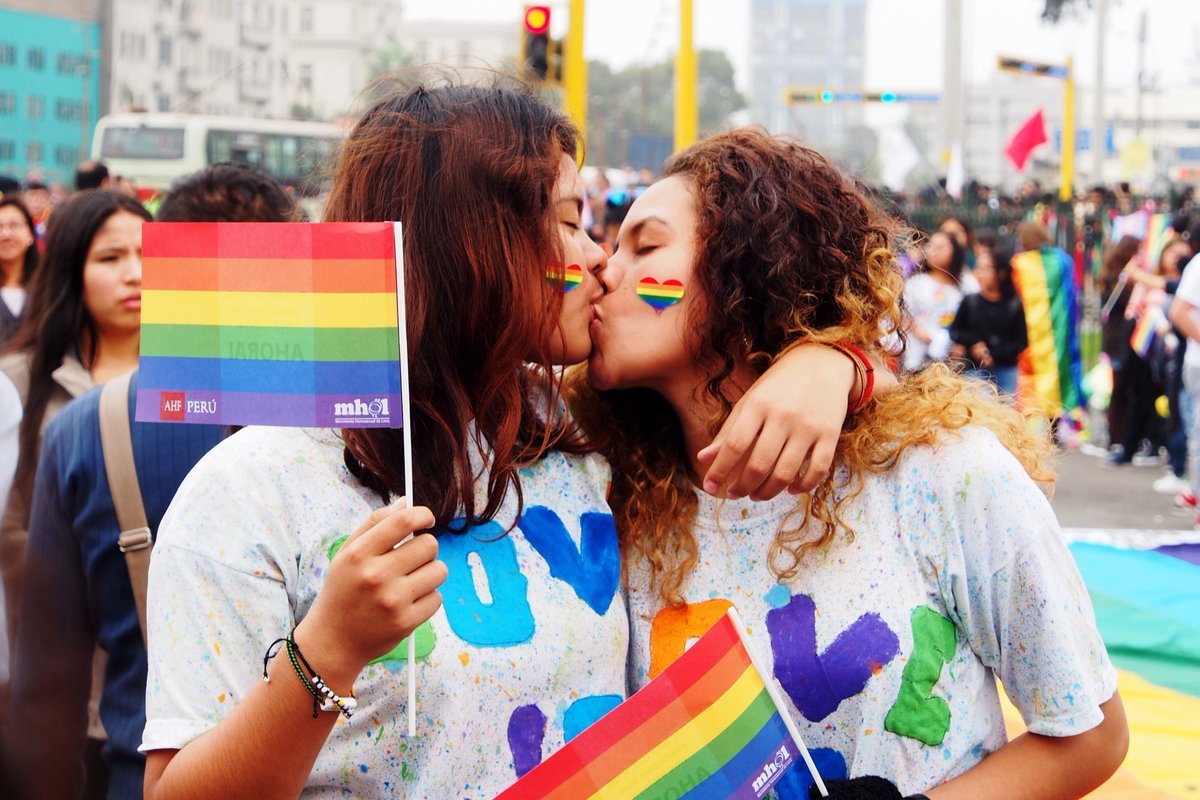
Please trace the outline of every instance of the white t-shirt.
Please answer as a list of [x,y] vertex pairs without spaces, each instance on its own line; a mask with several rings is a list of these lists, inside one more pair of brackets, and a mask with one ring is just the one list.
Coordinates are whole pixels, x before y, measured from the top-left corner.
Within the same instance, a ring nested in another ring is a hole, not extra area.
[[[491,798],[563,744],[566,739],[620,702],[625,693],[628,622],[612,515],[605,500],[610,472],[602,457],[553,454],[520,472],[525,506],[520,526],[502,536],[515,514],[515,498],[508,498],[495,522],[462,534],[440,535],[440,555],[451,575],[441,589],[445,605],[417,635],[417,738],[407,740],[407,645],[364,669],[354,685],[359,707],[352,718],[338,720],[308,779],[305,797]],[[265,649],[306,614],[322,586],[332,552],[381,503],[345,469],[342,443],[334,431],[249,427],[210,451],[185,480],[161,525],[150,572],[147,721],[142,750],[180,748],[221,721],[261,676]],[[319,671],[320,653],[305,654]]]
[[[895,782],[903,795],[924,791],[969,769],[1006,742],[996,683],[997,677],[1033,732],[1053,736],[1077,735],[1101,723],[1100,707],[1116,690],[1116,676],[1096,628],[1091,604],[1046,498],[990,432],[974,429],[935,448],[910,448],[888,474],[865,476],[863,491],[844,506],[843,518],[852,529],[803,559],[799,575],[784,586],[767,569],[768,548],[780,526],[796,507],[796,499],[784,495],[772,502],[720,501],[702,494],[695,528],[700,556],[683,589],[686,609],[666,609],[648,589],[645,564],[630,565],[631,673],[634,688],[646,683],[654,666],[666,666],[732,602],[747,626],[753,650],[777,679],[801,734],[825,778],[879,774]],[[787,775],[779,791],[780,798],[807,798],[808,775],[801,765]]]
[[[1191,305],[1190,316],[1195,323],[1200,325],[1200,255],[1192,259],[1185,268],[1182,274],[1175,294],[1176,298],[1181,299]],[[1192,340],[1192,344],[1185,349],[1184,360],[1186,365],[1194,367],[1200,367],[1200,343]]]
[[19,287],[0,287],[0,300],[2,300],[14,316],[20,316],[24,308],[26,300],[26,289]]
[[[916,370],[928,361],[942,361],[948,358],[951,346],[949,330],[964,294],[970,293],[966,280],[961,286],[942,283],[923,272],[911,276],[905,283],[904,300],[912,328],[925,330],[932,339],[927,346],[911,331],[907,338],[907,345],[904,356],[904,369]],[[970,281],[978,292],[978,282],[972,277]]]

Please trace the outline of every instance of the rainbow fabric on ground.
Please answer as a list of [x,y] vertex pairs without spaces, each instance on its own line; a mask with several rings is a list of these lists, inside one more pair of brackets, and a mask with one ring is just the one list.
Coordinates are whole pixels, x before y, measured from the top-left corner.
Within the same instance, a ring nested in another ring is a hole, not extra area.
[[144,225],[141,352],[136,419],[232,425],[252,424],[333,427],[398,427],[402,421],[397,294],[396,229],[392,223],[155,223]]
[[[1101,634],[1118,672],[1118,684],[1130,729],[1130,752],[1115,776],[1088,796],[1092,800],[1168,800],[1180,798],[1200,798],[1200,670],[1200,532],[1138,531],[1064,529],[1093,605]],[[1010,736],[1023,729],[1016,711],[1006,707]]]
[[801,757],[780,712],[755,667],[731,617],[726,615],[669,667],[629,699],[592,725],[498,796],[497,800],[593,800],[739,798],[759,800]]
[[1053,418],[1083,405],[1082,380],[1078,329],[1080,312],[1078,288],[1075,281],[1073,263],[1069,255],[1061,249],[1045,247],[1039,250],[1026,251],[1013,256],[1013,276],[1024,307],[1029,346],[1020,359],[1018,399],[1024,408],[1037,409],[1040,414]]

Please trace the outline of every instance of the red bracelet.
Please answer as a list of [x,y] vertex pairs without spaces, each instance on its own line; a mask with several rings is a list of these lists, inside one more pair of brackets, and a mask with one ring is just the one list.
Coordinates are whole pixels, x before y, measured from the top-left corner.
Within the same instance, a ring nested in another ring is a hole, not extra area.
[[855,413],[863,407],[871,398],[874,385],[874,367],[864,351],[856,345],[846,341],[839,341],[828,344],[833,348],[844,354],[855,362],[856,372],[860,370],[863,383],[863,387],[859,397],[847,410],[847,414]]

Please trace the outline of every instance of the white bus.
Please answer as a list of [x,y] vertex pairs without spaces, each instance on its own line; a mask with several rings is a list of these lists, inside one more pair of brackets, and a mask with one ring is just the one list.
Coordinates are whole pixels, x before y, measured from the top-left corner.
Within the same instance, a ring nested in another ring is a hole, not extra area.
[[215,163],[229,161],[249,163],[260,167],[285,186],[293,187],[300,197],[314,197],[320,195],[329,176],[335,149],[347,135],[345,130],[331,123],[227,117],[170,113],[132,113],[109,114],[98,121],[92,147],[92,158],[104,161],[111,174],[132,178],[145,198],[166,187],[176,178]]

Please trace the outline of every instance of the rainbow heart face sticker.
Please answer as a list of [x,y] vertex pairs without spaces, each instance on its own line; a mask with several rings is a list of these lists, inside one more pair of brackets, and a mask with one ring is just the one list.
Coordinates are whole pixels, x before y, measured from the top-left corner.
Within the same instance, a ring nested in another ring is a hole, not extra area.
[[[583,278],[583,270],[581,266],[577,264],[571,264],[564,270],[562,279],[563,291],[567,292],[581,285]],[[547,269],[547,279],[552,283],[557,283],[559,279],[556,268],[551,267]]]
[[640,298],[654,308],[656,313],[661,314],[663,310],[679,302],[684,294],[684,286],[680,281],[672,279],[667,280],[661,283],[654,278],[646,277],[638,281],[637,293]]

